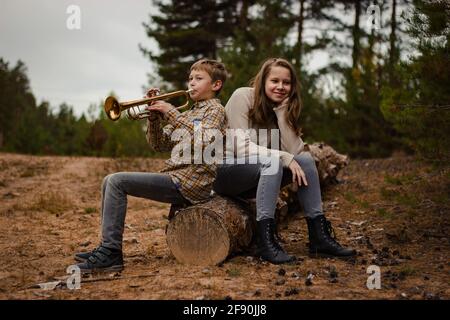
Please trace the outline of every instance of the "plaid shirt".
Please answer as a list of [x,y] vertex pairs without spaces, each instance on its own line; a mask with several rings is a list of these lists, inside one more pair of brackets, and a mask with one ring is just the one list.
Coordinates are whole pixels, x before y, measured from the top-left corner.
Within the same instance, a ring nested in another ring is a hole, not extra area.
[[[147,140],[151,147],[156,151],[162,152],[172,150],[172,152],[171,158],[166,161],[166,167],[159,172],[167,172],[178,189],[184,197],[194,204],[208,200],[211,196],[212,186],[216,176],[216,163],[206,163],[200,159],[195,159],[199,154],[203,154],[204,148],[212,141],[211,130],[203,131],[206,129],[215,129],[219,131],[225,138],[226,124],[225,110],[218,99],[213,98],[195,103],[190,110],[182,113],[175,109],[170,110],[163,117],[158,113],[148,119],[148,125],[146,134]],[[183,157],[180,159],[178,147],[180,149],[190,148],[190,152],[183,152]],[[172,149],[176,146],[178,153]],[[162,117],[168,124],[163,123]],[[182,159],[187,155],[189,159]]]

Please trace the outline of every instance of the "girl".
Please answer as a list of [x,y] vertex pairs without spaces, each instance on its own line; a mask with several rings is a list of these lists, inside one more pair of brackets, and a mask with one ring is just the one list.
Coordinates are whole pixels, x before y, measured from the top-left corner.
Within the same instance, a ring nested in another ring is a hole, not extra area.
[[[232,165],[229,158],[218,169],[214,189],[217,193],[229,196],[241,196],[256,188],[257,230],[257,255],[263,259],[276,264],[294,261],[295,258],[287,254],[274,237],[275,227],[274,213],[280,188],[292,182],[298,185],[297,197],[305,212],[309,233],[309,251],[311,255],[347,257],[355,255],[354,250],[344,248],[331,236],[332,230],[330,222],[323,215],[320,185],[315,162],[308,152],[303,152],[304,144],[300,136],[298,121],[301,109],[301,102],[299,94],[299,83],[293,67],[288,61],[278,58],[272,58],[265,61],[252,82],[252,87],[239,88],[234,92],[226,105],[225,110],[230,129],[242,129],[233,131],[233,144],[236,137],[238,142],[233,147],[232,156],[246,154],[245,158],[232,159]],[[248,129],[267,129],[279,136],[280,140],[262,136],[257,134],[250,135]],[[267,140],[269,147],[264,145]],[[281,140],[281,149],[278,145]]]

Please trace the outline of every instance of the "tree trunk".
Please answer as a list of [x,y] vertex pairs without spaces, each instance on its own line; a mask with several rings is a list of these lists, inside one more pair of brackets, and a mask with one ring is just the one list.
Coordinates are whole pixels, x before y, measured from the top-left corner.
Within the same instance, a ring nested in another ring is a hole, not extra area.
[[242,4],[241,10],[239,14],[239,21],[241,30],[242,30],[246,31],[248,26],[248,14],[249,2],[245,0],[243,1],[241,1],[241,6]]
[[[207,202],[183,208],[172,206],[169,216],[169,223],[166,230],[167,244],[172,253],[178,261],[185,264],[200,265],[216,265],[224,261],[229,255],[245,251],[251,251],[250,245],[256,232],[256,199],[229,198],[220,196],[216,196]],[[305,146],[305,151],[309,151],[316,162],[321,185],[329,184],[335,181],[340,169],[348,164],[348,157],[337,153],[334,149],[321,142]],[[296,199],[295,192],[282,192],[276,206],[275,216],[278,223],[286,221],[288,217],[288,204],[292,196]]]
[[397,42],[396,31],[397,27],[396,14],[397,0],[392,0],[391,26],[391,32],[389,36],[390,47],[389,54],[389,80],[391,85],[395,84],[394,83],[395,76],[394,67],[396,63],[397,63],[399,58],[399,54],[396,42]]
[[298,33],[297,39],[296,52],[295,59],[297,63],[297,69],[299,73],[299,75],[301,74],[302,64],[302,57],[303,45],[302,47],[303,39],[303,35],[304,15],[304,5],[305,0],[300,0],[300,5],[299,12],[297,29]]
[[353,30],[352,34],[353,36],[353,50],[352,55],[353,69],[357,69],[358,68],[360,44],[360,25],[361,5],[360,0],[355,0],[355,16]]

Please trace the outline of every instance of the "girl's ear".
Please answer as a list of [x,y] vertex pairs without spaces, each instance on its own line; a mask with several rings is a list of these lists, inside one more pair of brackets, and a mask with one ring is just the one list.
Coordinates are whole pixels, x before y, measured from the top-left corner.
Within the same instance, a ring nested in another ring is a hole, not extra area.
[[223,84],[222,80],[216,80],[213,84],[212,89],[213,91],[217,91],[221,89]]

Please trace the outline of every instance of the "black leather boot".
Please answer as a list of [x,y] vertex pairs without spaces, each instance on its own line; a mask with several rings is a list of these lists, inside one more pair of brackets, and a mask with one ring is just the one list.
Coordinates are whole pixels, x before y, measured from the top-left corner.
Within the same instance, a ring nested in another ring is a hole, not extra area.
[[275,232],[275,223],[274,219],[265,219],[257,222],[257,247],[256,254],[263,259],[270,262],[274,264],[279,264],[291,262],[295,261],[295,257],[289,255],[285,252],[281,246],[276,240],[274,236]]
[[309,250],[310,256],[315,257],[333,257],[348,258],[356,255],[356,251],[352,249],[342,247],[336,240],[335,234],[330,222],[326,220],[325,215],[321,215],[314,218],[306,218],[308,227],[309,235]]

